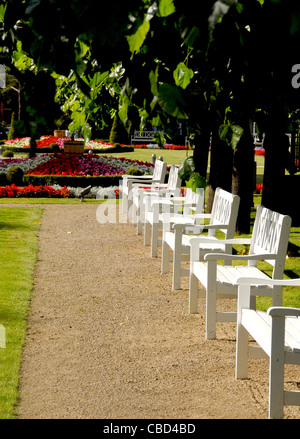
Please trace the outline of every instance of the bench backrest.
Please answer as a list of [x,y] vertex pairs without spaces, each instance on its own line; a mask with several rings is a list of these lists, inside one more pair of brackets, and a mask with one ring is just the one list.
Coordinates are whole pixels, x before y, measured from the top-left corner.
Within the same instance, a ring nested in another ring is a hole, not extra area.
[[[218,187],[215,191],[214,199],[212,209],[210,223],[212,225],[226,225],[229,227],[225,229],[219,228],[225,235],[225,239],[232,239],[234,236],[238,212],[240,202],[240,198],[238,195],[234,195]],[[208,233],[209,236],[215,236],[216,232],[216,229],[210,229]]]
[[264,260],[274,266],[272,278],[282,278],[284,270],[286,256],[291,224],[291,220],[290,216],[281,214],[259,205],[256,212],[255,222],[254,223],[249,254],[275,254],[277,255],[275,259],[266,259]]
[[[183,213],[184,215],[197,214],[202,213],[204,205],[204,202],[205,190],[202,188],[197,189],[197,192],[194,192],[191,188],[187,188],[183,206]],[[190,206],[193,205],[193,207]]]
[[171,190],[175,190],[180,188],[181,186],[181,180],[178,174],[179,169],[175,165],[171,165],[171,166],[168,179],[168,189]]
[[158,159],[156,159],[153,174],[153,180],[160,183],[164,183],[167,167],[167,163],[164,162]]

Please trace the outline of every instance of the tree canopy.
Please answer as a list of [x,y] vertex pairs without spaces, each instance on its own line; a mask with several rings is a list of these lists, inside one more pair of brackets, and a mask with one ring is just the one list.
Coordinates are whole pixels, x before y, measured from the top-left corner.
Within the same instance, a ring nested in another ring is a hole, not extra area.
[[[229,161],[222,172],[233,173],[237,191],[242,197],[241,209],[248,219],[251,205],[251,168],[249,162],[253,156],[253,144],[248,121],[255,120],[260,131],[266,133],[266,171],[264,184],[267,194],[265,201],[271,205],[271,193],[275,178],[284,173],[285,164],[281,157],[284,149],[284,136],[291,128],[292,116],[297,113],[300,90],[292,86],[292,68],[297,62],[296,56],[300,33],[300,3],[296,0],[224,0],[200,2],[193,0],[117,0],[103,2],[71,0],[67,2],[56,0],[5,0],[0,7],[1,61],[12,69],[11,73],[20,72],[35,84],[47,75],[49,85],[56,87],[56,101],[71,114],[71,129],[81,128],[85,137],[90,137],[92,130],[104,128],[117,113],[127,130],[149,123],[171,133],[178,123],[183,123],[195,146],[196,169],[205,170],[211,131],[215,148],[229,148]],[[32,119],[31,127],[47,123],[40,104],[28,98],[28,117]],[[222,151],[215,167],[222,170]]]

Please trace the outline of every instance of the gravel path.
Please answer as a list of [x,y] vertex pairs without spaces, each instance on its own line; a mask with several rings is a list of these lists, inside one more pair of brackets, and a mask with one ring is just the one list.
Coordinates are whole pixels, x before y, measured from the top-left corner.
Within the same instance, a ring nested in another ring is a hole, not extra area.
[[[18,419],[209,419],[266,418],[268,411],[268,362],[256,360],[250,367],[250,380],[236,381],[234,377],[235,357],[235,324],[218,324],[217,340],[207,341],[204,337],[204,300],[200,301],[198,315],[188,315],[188,278],[182,280],[183,289],[176,292],[171,291],[171,273],[161,276],[160,269],[161,258],[151,258],[149,248],[144,246],[143,237],[137,236],[134,226],[125,223],[101,224],[96,219],[97,204],[82,203],[78,205],[42,205],[44,211],[39,236],[39,253],[35,276],[35,287],[32,298],[27,339],[22,362]],[[286,417],[299,418],[299,407],[286,409]],[[237,306],[232,300],[229,305],[223,301],[222,307]],[[297,376],[291,369],[290,381]]]

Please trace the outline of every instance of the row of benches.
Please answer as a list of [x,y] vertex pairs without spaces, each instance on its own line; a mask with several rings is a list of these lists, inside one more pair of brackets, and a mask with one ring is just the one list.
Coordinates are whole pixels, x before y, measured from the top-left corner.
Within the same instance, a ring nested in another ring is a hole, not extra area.
[[[137,228],[137,233],[141,234],[144,225],[144,243],[151,246],[151,257],[157,257],[157,245],[162,244],[162,261],[161,272],[166,273],[169,268],[169,261],[173,260],[173,289],[180,289],[180,278],[185,275],[189,275],[189,313],[198,313],[198,297],[206,298],[206,339],[215,339],[217,322],[237,321],[236,378],[247,378],[248,358],[256,358],[260,355],[270,357],[270,375],[269,418],[282,418],[284,405],[300,405],[300,391],[289,392],[284,389],[284,363],[300,364],[300,309],[282,307],[282,289],[284,285],[300,286],[300,279],[283,280],[285,262],[292,218],[273,211],[260,205],[257,209],[251,239],[234,238],[240,199],[237,195],[230,194],[220,188],[216,190],[211,214],[202,214],[204,205],[204,189],[194,192],[188,188],[185,197],[180,196],[181,181],[178,176],[178,169],[173,165],[170,170],[168,184],[164,183],[167,164],[157,159],[153,175],[140,177],[124,176],[123,187],[123,210]],[[238,298],[237,313],[217,313],[217,302],[219,298]],[[256,296],[272,297],[272,306],[266,314],[256,309]],[[232,249],[234,244],[249,244],[249,255],[234,255]],[[268,262],[273,268],[271,278],[258,268],[257,262],[261,260]],[[187,257],[190,261],[189,271],[181,268],[181,261]],[[256,340],[260,348],[253,349],[248,342],[249,335]],[[216,230],[223,233],[223,238],[217,238]],[[233,260],[248,264],[233,264]],[[198,288],[199,282],[206,291]],[[207,236],[203,236],[203,231],[207,231]],[[159,230],[162,235],[159,240]]]

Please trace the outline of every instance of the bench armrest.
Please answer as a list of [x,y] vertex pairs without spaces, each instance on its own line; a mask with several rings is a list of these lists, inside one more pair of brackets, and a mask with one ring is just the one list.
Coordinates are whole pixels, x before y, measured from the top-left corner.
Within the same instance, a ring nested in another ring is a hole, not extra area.
[[129,189],[132,190],[133,188],[137,189],[141,188],[146,185],[153,185],[153,183],[160,183],[160,180],[155,180],[151,179],[147,180],[146,179],[144,180],[131,180],[127,181],[128,185],[127,183]]
[[279,307],[272,307],[268,309],[267,314],[268,314],[273,317],[276,316],[291,316],[300,317],[300,309],[298,308],[287,307],[283,307],[277,306]]
[[213,214],[209,213],[198,213],[200,214],[195,214],[195,216],[197,219],[202,218],[207,219],[211,218],[211,215]]
[[153,174],[136,175],[125,174],[127,175],[122,175],[123,180],[134,180],[151,179],[153,175]]
[[[222,260],[227,257],[230,257],[231,259],[238,260],[269,260],[276,259],[277,255],[278,254],[262,254],[242,255],[236,255],[220,253],[209,253],[211,254],[207,254],[204,256],[204,260],[208,261],[213,260]],[[225,242],[229,240],[219,240],[222,244],[227,243]]]
[[252,277],[242,277],[237,279],[237,283],[240,284],[258,284],[271,285],[292,286],[300,286],[300,278],[292,279],[274,279],[270,278],[268,279],[264,279]]
[[193,216],[194,215],[184,215],[180,213],[175,213],[171,212],[171,213],[166,212],[162,214],[162,222],[165,223],[170,224],[170,225],[178,222],[179,225],[182,221],[186,226],[192,225],[194,224],[187,221],[194,221]]
[[[239,244],[250,245],[251,243],[251,238],[234,238],[230,239],[222,239],[222,244],[241,245]],[[193,243],[193,245],[201,244],[201,242],[210,243],[215,243],[216,241],[217,240],[208,237],[202,236],[204,237],[199,237],[193,238],[191,239],[191,243]],[[206,226],[204,225],[203,227],[205,228]],[[192,216],[195,217],[195,215]]]
[[[200,233],[204,230],[210,230],[217,229],[215,230],[222,229],[228,229],[229,227],[229,225],[223,225],[219,224],[213,225],[205,225],[205,224],[190,226],[187,224],[174,224],[173,227],[173,229],[179,229],[179,228],[183,230],[186,226],[189,226],[189,231],[185,233],[191,234],[196,233],[194,234]],[[196,213],[191,216],[195,219],[199,218]]]

